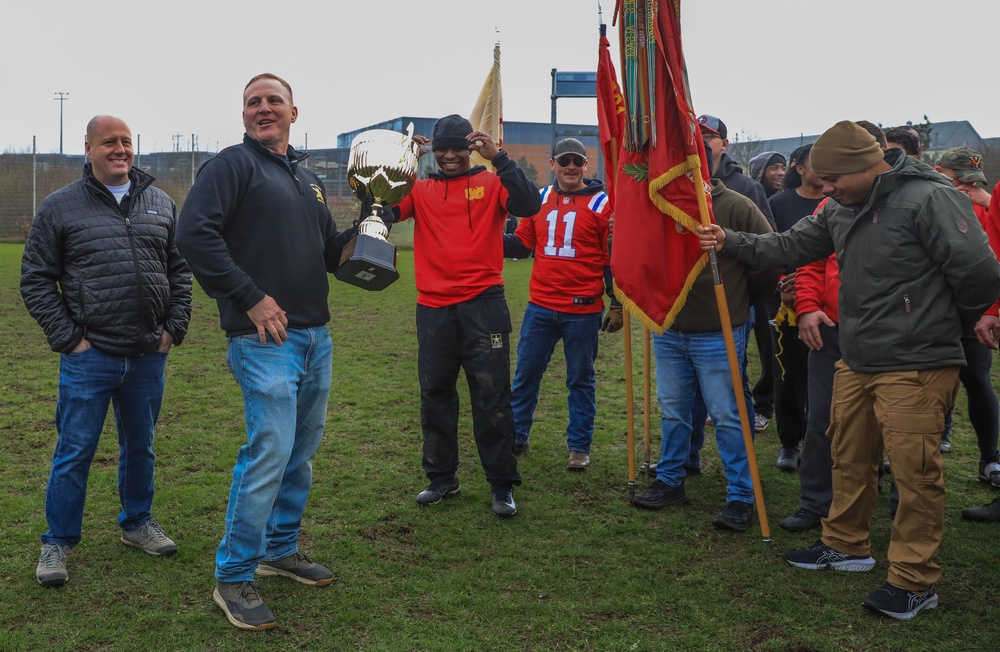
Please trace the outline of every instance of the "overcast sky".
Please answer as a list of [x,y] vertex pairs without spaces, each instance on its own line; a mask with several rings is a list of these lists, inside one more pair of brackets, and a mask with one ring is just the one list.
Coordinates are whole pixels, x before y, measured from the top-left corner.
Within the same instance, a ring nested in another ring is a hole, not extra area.
[[[335,147],[337,134],[401,115],[436,117],[453,112],[468,115],[491,66],[494,41],[501,41],[505,121],[550,122],[551,71],[595,71],[599,26],[597,0],[410,0],[259,2],[191,1],[117,3],[51,0],[18,4],[17,12],[7,12],[0,48],[0,84],[4,90],[6,119],[0,122],[0,151],[29,151],[35,135],[40,153],[59,150],[59,91],[70,93],[63,104],[64,152],[82,153],[86,122],[97,113],[117,114],[129,123],[144,152],[173,150],[176,133],[187,151],[194,133],[200,149],[213,151],[242,139],[241,96],[247,79],[266,70],[289,80],[300,116],[292,131],[293,146]],[[770,138],[819,133],[840,119],[868,119],[890,127],[907,122],[969,120],[982,137],[1000,136],[999,49],[993,41],[1000,22],[1000,1],[970,0],[960,3],[917,0],[683,0],[682,32],[695,112],[720,116],[733,134]],[[564,99],[558,104],[559,121],[597,124],[594,100]],[[617,62],[617,28],[611,28],[614,0],[601,2]]]

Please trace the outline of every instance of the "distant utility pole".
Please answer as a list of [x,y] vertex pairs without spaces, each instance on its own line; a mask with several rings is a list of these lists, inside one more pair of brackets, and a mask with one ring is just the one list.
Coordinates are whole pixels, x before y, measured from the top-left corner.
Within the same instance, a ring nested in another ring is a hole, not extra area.
[[60,102],[59,134],[59,152],[61,156],[63,153],[63,103],[68,100],[69,92],[55,92],[54,95],[58,95],[53,99]]
[[180,152],[180,140],[183,134],[177,133],[172,135],[172,138],[174,142],[174,152]]
[[37,155],[36,136],[32,136],[32,188],[33,202],[32,215],[37,214]]
[[195,158],[195,154],[197,147],[197,142],[195,134],[191,134],[191,185],[193,185],[195,180],[196,173]]

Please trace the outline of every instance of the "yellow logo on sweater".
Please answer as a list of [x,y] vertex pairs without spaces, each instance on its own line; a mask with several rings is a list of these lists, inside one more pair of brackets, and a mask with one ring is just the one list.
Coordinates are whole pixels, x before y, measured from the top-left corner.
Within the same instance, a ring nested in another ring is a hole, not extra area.
[[325,204],[325,199],[323,195],[322,189],[316,184],[310,184],[311,189],[315,192],[317,200],[321,203]]
[[482,185],[478,187],[465,189],[466,199],[471,201],[472,200],[483,199],[485,195],[485,189]]

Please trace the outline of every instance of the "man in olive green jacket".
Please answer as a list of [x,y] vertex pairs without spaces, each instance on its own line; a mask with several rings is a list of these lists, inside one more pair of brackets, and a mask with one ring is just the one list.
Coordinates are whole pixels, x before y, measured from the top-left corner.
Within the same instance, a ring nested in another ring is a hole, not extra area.
[[930,167],[893,148],[883,153],[870,133],[846,120],[827,130],[813,146],[809,162],[824,183],[824,193],[832,199],[815,216],[801,220],[787,232],[757,236],[725,230],[715,225],[699,229],[703,249],[715,248],[753,265],[796,267],[836,252],[840,267],[839,305],[842,357],[835,374],[830,428],[834,498],[819,541],[811,547],[784,553],[789,564],[808,569],[832,568],[848,571],[869,571],[875,563],[870,554],[869,523],[877,498],[877,471],[883,448],[890,461],[901,498],[888,551],[888,583],[867,597],[863,606],[901,620],[938,605],[933,586],[942,573],[935,559],[941,540],[944,515],[944,487],[939,442],[945,414],[952,406],[958,387],[958,370],[965,362],[960,340],[963,323],[974,323],[1000,294],[1000,266],[979,223],[973,218],[969,200]]

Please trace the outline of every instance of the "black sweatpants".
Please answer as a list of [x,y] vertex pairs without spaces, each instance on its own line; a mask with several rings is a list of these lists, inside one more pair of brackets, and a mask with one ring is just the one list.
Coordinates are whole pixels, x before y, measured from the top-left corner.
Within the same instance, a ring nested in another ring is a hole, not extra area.
[[421,394],[421,423],[423,434],[423,468],[432,485],[436,480],[455,477],[458,467],[458,434],[459,400],[457,385],[459,370],[465,371],[471,397],[474,435],[486,479],[493,489],[506,489],[521,483],[513,450],[514,436],[511,402],[510,355],[511,320],[502,285],[488,289],[473,299],[438,309],[417,304],[416,325],[418,344],[418,372]]

